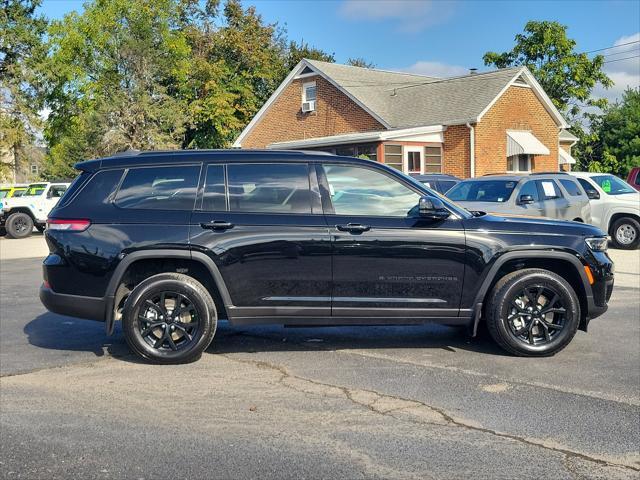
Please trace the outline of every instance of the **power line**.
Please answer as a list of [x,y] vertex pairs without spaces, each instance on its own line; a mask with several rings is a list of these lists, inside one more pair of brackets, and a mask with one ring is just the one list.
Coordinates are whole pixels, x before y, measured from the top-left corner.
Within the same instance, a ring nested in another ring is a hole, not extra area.
[[611,63],[620,61],[627,60],[640,57],[640,53],[639,55],[636,55],[622,58],[618,59],[610,60],[602,62],[604,63]]
[[608,47],[593,50],[584,52],[581,52],[587,54],[606,50],[618,48],[624,46],[633,44],[638,43],[640,43],[640,40],[636,40],[632,41]]
[[639,46],[627,50],[619,51],[611,53],[604,54],[603,56],[606,58],[615,56],[625,54],[640,52],[640,45],[637,45]]

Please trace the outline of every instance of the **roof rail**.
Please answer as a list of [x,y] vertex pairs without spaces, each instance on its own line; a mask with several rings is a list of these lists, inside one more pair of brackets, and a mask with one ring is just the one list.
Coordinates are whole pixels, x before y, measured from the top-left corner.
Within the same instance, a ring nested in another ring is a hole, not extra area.
[[534,172],[529,174],[534,176],[537,175],[570,175],[566,172],[560,171],[554,171],[556,172],[550,171],[548,172]]

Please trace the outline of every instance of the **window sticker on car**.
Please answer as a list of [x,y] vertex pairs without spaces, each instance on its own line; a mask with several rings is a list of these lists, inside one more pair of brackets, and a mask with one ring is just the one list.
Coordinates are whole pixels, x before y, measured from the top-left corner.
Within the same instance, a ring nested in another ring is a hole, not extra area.
[[610,180],[606,179],[602,182],[601,186],[603,190],[607,193],[610,193],[611,191],[611,184]]
[[556,197],[556,193],[552,182],[547,182],[543,181],[542,184],[543,189],[545,196],[550,197]]

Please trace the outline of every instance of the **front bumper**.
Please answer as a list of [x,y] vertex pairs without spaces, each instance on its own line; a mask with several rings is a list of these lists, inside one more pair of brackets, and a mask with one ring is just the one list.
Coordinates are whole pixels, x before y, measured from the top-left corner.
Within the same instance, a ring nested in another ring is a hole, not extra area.
[[611,297],[614,286],[614,263],[605,252],[592,252],[587,258],[587,263],[593,273],[595,282],[591,286],[591,295],[587,296],[588,309],[586,316],[588,320],[596,318],[600,316],[606,312],[608,308],[608,302]]
[[40,288],[39,296],[42,303],[49,311],[59,314],[69,316],[92,320],[105,321],[108,302],[103,298],[63,294],[57,293],[43,285]]

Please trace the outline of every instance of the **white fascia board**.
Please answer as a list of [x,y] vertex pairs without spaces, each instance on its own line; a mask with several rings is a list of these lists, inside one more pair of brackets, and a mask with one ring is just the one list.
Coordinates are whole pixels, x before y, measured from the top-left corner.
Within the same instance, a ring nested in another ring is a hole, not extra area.
[[[443,142],[443,133],[446,128],[441,125],[436,126],[414,127],[403,129],[355,133],[281,142],[272,143],[267,146],[268,149],[281,149],[307,147],[306,148],[355,143],[361,143],[370,141],[401,140],[412,141]],[[429,138],[425,140],[417,138],[418,137]]]
[[234,142],[232,146],[234,148],[241,148],[241,143],[244,138],[257,123],[287,86],[291,83],[298,73],[302,71],[306,67],[313,68],[303,60],[298,63],[260,109]]

